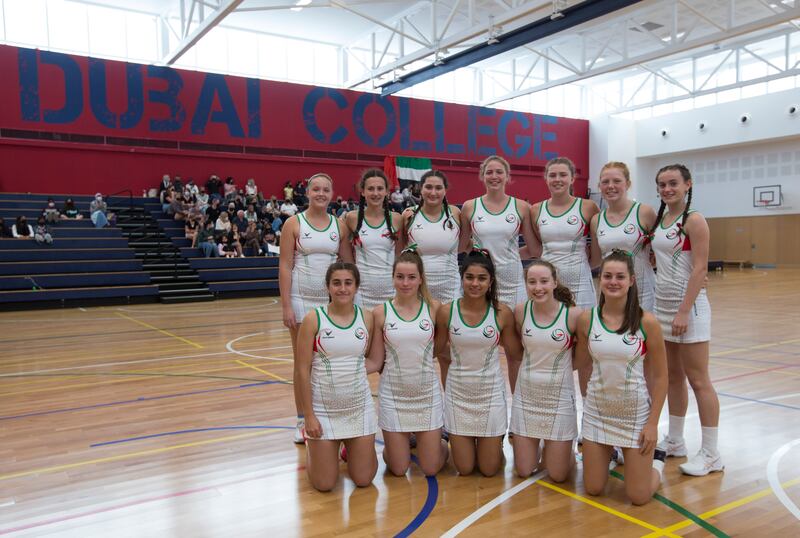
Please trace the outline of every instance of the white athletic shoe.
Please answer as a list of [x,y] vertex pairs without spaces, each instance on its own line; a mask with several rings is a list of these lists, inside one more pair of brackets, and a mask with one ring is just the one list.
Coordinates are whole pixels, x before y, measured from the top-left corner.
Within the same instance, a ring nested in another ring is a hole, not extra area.
[[294,433],[294,444],[304,444],[305,440],[304,419],[300,418],[297,423]]
[[681,464],[679,467],[682,473],[693,476],[704,476],[712,472],[718,472],[724,470],[724,466],[719,453],[713,454],[702,448],[698,453],[685,463]]
[[667,457],[686,457],[688,454],[684,439],[678,442],[673,442],[669,436],[665,436],[657,445],[657,449],[665,452]]

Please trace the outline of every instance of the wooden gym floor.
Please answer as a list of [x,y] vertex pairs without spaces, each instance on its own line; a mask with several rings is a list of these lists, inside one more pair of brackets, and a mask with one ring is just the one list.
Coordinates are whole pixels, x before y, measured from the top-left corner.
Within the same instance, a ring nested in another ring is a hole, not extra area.
[[[508,536],[771,536],[800,534],[800,357],[800,270],[733,270],[710,275],[709,288],[713,311],[712,372],[721,400],[720,445],[727,471],[699,479],[681,476],[675,460],[668,460],[661,495],[643,508],[626,503],[620,478],[611,478],[605,497],[586,497],[579,475],[557,487],[544,479],[523,481],[513,475],[510,446],[505,472],[496,478],[458,477],[450,465],[434,479],[426,480],[415,467],[406,478],[386,477],[382,463],[372,488],[357,489],[344,477],[334,492],[325,495],[311,490],[304,473],[305,448],[293,445],[292,353],[275,298],[230,300],[192,305],[158,305],[1,313],[0,327],[0,535],[24,536],[129,537],[324,536],[456,535],[477,536],[500,532]],[[686,428],[690,453],[699,448],[699,423],[692,402]]]

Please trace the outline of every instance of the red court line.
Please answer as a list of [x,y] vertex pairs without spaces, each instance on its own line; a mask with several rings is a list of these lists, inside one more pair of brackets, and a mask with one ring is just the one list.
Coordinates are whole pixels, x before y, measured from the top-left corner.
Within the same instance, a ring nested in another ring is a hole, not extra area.
[[740,374],[738,374],[712,380],[713,383],[725,381],[760,374],[788,368],[796,366],[794,365],[786,365],[765,369],[757,370]]

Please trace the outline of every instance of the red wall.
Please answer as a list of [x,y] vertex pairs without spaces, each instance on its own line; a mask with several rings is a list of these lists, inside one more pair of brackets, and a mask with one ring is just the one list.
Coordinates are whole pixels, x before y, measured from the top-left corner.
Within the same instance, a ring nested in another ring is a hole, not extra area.
[[[208,175],[234,176],[240,183],[253,176],[265,194],[277,193],[287,179],[295,180],[322,170],[334,176],[336,192],[344,197],[355,195],[352,186],[363,168],[382,165],[383,155],[414,155],[434,158],[434,167],[447,171],[451,184],[450,199],[459,202],[483,192],[477,177],[477,164],[490,152],[505,156],[512,164],[512,194],[534,201],[547,195],[541,179],[542,164],[555,155],[571,157],[580,171],[588,170],[588,125],[586,121],[394,97],[382,98],[373,94],[122,63],[0,45],[0,68],[4,74],[0,87],[0,191],[79,193],[112,192],[130,187],[138,195],[142,189],[155,186],[164,172],[204,182]],[[585,193],[586,181],[578,181],[576,192]]]

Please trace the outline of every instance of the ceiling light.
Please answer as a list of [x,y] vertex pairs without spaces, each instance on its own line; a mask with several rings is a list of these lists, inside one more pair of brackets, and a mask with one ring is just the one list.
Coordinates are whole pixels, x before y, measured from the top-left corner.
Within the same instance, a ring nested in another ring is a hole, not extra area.
[[290,10],[295,11],[300,11],[304,8],[303,7],[307,6],[311,4],[312,0],[297,0],[296,4],[294,4],[298,7],[294,7],[290,8]]

